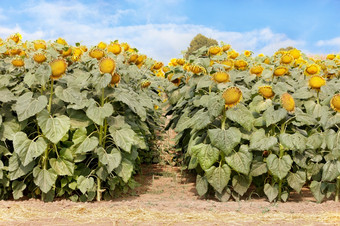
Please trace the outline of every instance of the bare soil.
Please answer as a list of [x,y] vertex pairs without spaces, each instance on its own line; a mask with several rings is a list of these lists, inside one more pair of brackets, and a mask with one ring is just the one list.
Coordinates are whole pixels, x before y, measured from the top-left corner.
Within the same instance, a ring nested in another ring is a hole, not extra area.
[[245,225],[324,225],[340,225],[340,204],[333,201],[327,201],[320,204],[315,203],[314,199],[308,190],[304,189],[301,194],[294,194],[287,203],[270,203],[263,198],[253,198],[248,200],[221,202],[211,199],[203,199],[198,196],[195,189],[195,177],[185,172],[181,172],[179,168],[166,165],[149,165],[142,168],[142,173],[135,178],[141,185],[136,191],[126,196],[110,201],[106,201],[86,203],[78,203],[67,200],[63,200],[47,203],[32,199],[20,201],[0,201],[0,225]]

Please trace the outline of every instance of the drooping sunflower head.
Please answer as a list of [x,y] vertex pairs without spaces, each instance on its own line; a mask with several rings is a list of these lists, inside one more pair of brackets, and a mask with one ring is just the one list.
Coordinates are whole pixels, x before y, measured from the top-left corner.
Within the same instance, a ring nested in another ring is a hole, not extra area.
[[289,49],[289,54],[293,56],[294,59],[298,59],[301,55],[301,51],[295,48],[290,50]]
[[316,90],[319,91],[321,87],[325,85],[326,84],[326,80],[322,77],[318,75],[312,75],[309,80],[309,85],[311,88]]
[[56,41],[56,43],[63,45],[68,45],[68,44],[65,40],[65,39],[59,37]]
[[271,64],[269,63],[271,62],[269,57],[268,57],[264,59],[263,63],[267,64]]
[[65,46],[62,51],[62,56],[65,57],[70,56],[72,53],[72,48],[69,46]]
[[239,53],[234,50],[230,50],[232,51],[228,51],[228,57],[232,59],[236,59],[239,55]]
[[253,65],[255,66],[251,67],[250,72],[252,74],[254,74],[258,77],[260,77],[264,69],[261,65]]
[[287,67],[283,66],[279,66],[275,68],[274,71],[273,75],[276,76],[282,76],[288,73],[288,71],[289,71]]
[[35,50],[42,49],[46,49],[46,42],[43,40],[35,40],[34,43],[34,48]]
[[176,59],[176,63],[179,65],[183,66],[185,63],[185,59],[181,58],[177,58],[179,59]]
[[250,57],[252,54],[252,52],[248,50],[245,50],[244,53],[245,56]]
[[209,51],[208,51],[210,55],[216,55],[220,53],[222,49],[218,46],[211,46],[210,48],[209,46]]
[[328,54],[326,58],[329,60],[333,60],[336,56],[335,54]]
[[52,78],[50,79],[56,80],[61,78],[63,74],[65,74],[67,67],[67,63],[64,58],[60,58],[56,59],[51,62],[50,61],[51,72],[52,72],[50,77]]
[[131,63],[135,63],[138,57],[138,54],[134,54],[136,53],[132,54],[129,56],[128,62]]
[[97,46],[99,46],[97,47],[103,50],[105,50],[107,46],[107,44],[101,41],[102,42],[99,42]]
[[306,76],[317,75],[319,74],[321,69],[319,65],[317,64],[311,64],[309,65],[305,68],[304,73]]
[[224,68],[226,71],[231,70],[234,66],[234,60],[232,59],[228,59],[221,61],[220,64],[225,65]]
[[142,55],[138,55],[137,60],[136,58],[135,64],[139,66],[140,67],[144,62],[147,58],[147,56],[143,54]]
[[113,59],[108,57],[105,57],[101,59],[99,63],[99,69],[102,74],[109,73],[109,74],[113,74],[113,71],[114,73],[116,67],[116,63]]
[[215,82],[220,83],[225,83],[230,81],[230,78],[228,73],[221,71],[217,72],[212,75],[212,78]]
[[123,48],[125,52],[129,50],[130,48],[129,44],[127,43],[121,43],[121,47]]
[[20,33],[16,33],[12,35],[7,39],[10,39],[14,41],[15,43],[19,43],[22,38],[22,35]]
[[191,65],[190,67],[190,71],[195,74],[197,75],[203,73],[207,72],[206,71],[204,67],[197,65]]
[[11,62],[13,66],[18,67],[23,67],[25,65],[24,60],[20,57],[21,58],[17,57],[19,58],[14,58]]
[[260,95],[261,95],[266,99],[270,99],[274,97],[275,95],[275,93],[273,91],[271,86],[266,85],[264,86],[260,86],[258,91]]
[[143,81],[141,82],[141,86],[142,88],[146,88],[150,86],[151,84],[152,83],[148,80]]
[[280,62],[283,64],[291,64],[294,60],[294,58],[291,54],[287,53],[283,55],[282,54]]
[[296,59],[295,62],[295,66],[299,66],[301,69],[302,66],[307,64],[307,61],[305,60],[301,57],[300,57]]
[[158,70],[163,67],[163,62],[156,62],[152,65],[151,70]]
[[171,81],[174,85],[178,87],[180,85],[182,77],[178,78],[177,78]]
[[122,48],[119,43],[112,43],[108,45],[107,48],[108,52],[111,52],[116,55],[120,54],[122,50]]
[[83,45],[79,46],[82,50],[83,52],[87,52],[88,48],[86,47],[88,46]]
[[222,51],[224,52],[228,51],[231,47],[231,45],[229,44],[224,45],[222,47]]
[[331,100],[330,103],[331,106],[333,110],[338,111],[336,112],[340,112],[340,93],[339,93],[335,95],[334,95]]
[[164,66],[162,69],[163,72],[166,73],[169,71],[170,71],[170,67],[168,66]]
[[245,60],[239,59],[241,60],[236,60],[234,63],[235,68],[239,70],[245,70],[247,68],[248,64]]
[[112,74],[110,85],[111,87],[118,86],[119,81],[120,83],[121,77],[116,71],[114,74]]
[[266,56],[262,53],[258,54],[258,57],[262,57]]
[[292,112],[294,112],[295,108],[295,102],[293,98],[290,94],[286,93],[284,93],[283,95],[282,93],[281,99],[282,107],[287,110],[287,111],[291,113]]
[[95,59],[99,60],[105,56],[105,54],[103,50],[98,48],[94,48],[89,52],[89,56],[93,58],[97,58]]
[[236,105],[241,101],[242,97],[242,91],[237,87],[231,87],[229,88],[223,92],[222,96],[225,101],[225,106],[226,108],[230,108]]
[[38,63],[42,63],[46,61],[47,58],[46,58],[45,54],[41,53],[37,53],[33,55],[33,57],[34,61]]

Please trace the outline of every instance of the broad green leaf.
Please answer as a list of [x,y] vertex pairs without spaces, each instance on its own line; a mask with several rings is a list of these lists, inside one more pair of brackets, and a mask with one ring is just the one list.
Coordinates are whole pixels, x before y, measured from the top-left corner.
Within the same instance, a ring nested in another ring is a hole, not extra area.
[[115,145],[116,145],[121,148],[125,151],[129,153],[131,152],[131,147],[136,144],[135,138],[136,134],[132,129],[128,128],[124,128],[117,130],[112,127],[110,127],[109,130],[110,134],[112,137],[114,141]]
[[105,149],[101,147],[96,149],[96,152],[99,158],[99,161],[103,164],[107,166],[107,170],[109,174],[110,173],[116,168],[120,165],[122,158],[121,153],[116,149],[112,149],[110,153],[107,153]]
[[273,124],[275,124],[282,120],[283,119],[287,116],[287,111],[285,109],[281,108],[277,109],[279,110],[274,110],[274,106],[270,106],[263,114],[263,117],[266,123],[267,128],[268,127]]
[[70,103],[79,103],[83,101],[83,98],[81,93],[80,90],[73,87],[69,87],[65,89],[60,86],[57,86],[55,89],[55,93],[57,97],[61,99],[62,101]]
[[72,141],[74,144],[78,144],[84,141],[87,137],[87,131],[85,127],[80,127],[82,128],[78,128],[74,133],[72,137]]
[[93,150],[97,147],[99,143],[98,138],[93,136],[94,137],[86,137],[81,143],[75,150],[75,152],[76,154],[80,154],[88,152]]
[[190,123],[191,127],[195,130],[200,130],[208,126],[211,122],[208,112],[204,112],[204,109],[202,109],[197,112],[196,113],[191,119],[190,117]]
[[100,77],[95,76],[93,77],[92,82],[97,90],[99,90],[106,87],[110,84],[112,77],[110,74],[106,73],[105,74],[98,76]]
[[16,100],[16,97],[14,95],[8,88],[4,87],[2,88],[0,88],[0,102],[5,103]]
[[307,138],[307,142],[306,144],[307,148],[315,150],[321,147],[321,146],[323,142],[323,137],[322,135],[318,133],[315,133],[313,134]]
[[330,130],[325,131],[324,135],[326,144],[328,148],[328,149],[332,150],[340,148],[340,133],[336,133],[334,130],[330,129]]
[[251,130],[253,126],[254,118],[252,114],[246,107],[241,104],[238,104],[237,106],[227,110],[226,112],[227,118],[239,124],[244,128],[249,131]]
[[217,192],[222,193],[223,190],[227,185],[230,179],[231,170],[230,169],[227,164],[223,164],[225,165],[217,167],[213,166],[204,172],[206,172],[206,177],[208,181]]
[[225,106],[225,102],[223,98],[219,95],[218,95],[211,97],[209,102],[208,103],[208,112],[210,117],[216,117],[220,115]]
[[227,155],[231,153],[234,147],[235,147],[240,143],[242,134],[241,133],[239,129],[234,127],[232,127],[227,130],[217,129],[212,129],[208,130],[208,135],[211,141],[211,144],[216,147]]
[[32,162],[33,160],[43,154],[47,147],[47,143],[45,141],[42,137],[40,137],[36,140],[37,141],[28,139],[27,135],[23,132],[17,132],[14,137],[13,142],[14,151],[17,153],[20,159],[22,164],[25,166]]
[[227,187],[221,192],[223,193],[220,193],[216,191],[215,192],[215,196],[218,200],[222,202],[226,202],[229,201],[230,198],[232,193],[230,189]]
[[233,190],[239,194],[241,196],[243,196],[245,194],[249,187],[251,183],[251,178],[245,175],[235,175],[232,180],[232,182]]
[[271,186],[271,185],[267,183],[267,184],[264,185],[264,192],[268,198],[269,202],[272,202],[278,195],[278,190],[277,186],[273,185],[275,186]]
[[321,189],[322,183],[317,181],[312,181],[310,185],[310,189],[317,202],[317,203],[321,203],[325,196],[321,191]]
[[267,159],[267,164],[268,170],[270,170],[274,176],[276,176],[281,180],[286,176],[291,168],[293,161],[289,155],[285,155],[281,158],[279,158],[274,154],[270,154]]
[[198,161],[202,169],[205,170],[209,169],[218,159],[219,157],[219,150],[209,144],[205,144],[201,143],[192,147],[192,151],[194,154],[195,152],[198,159]]
[[340,170],[339,172],[340,166],[340,161],[336,160],[332,160],[334,161],[328,161],[323,165],[322,178],[323,181],[328,181],[330,182],[337,178],[339,175],[340,177]]
[[20,177],[27,174],[28,173],[32,170],[35,164],[32,162],[25,166],[23,166],[20,160],[18,155],[15,153],[10,157],[9,161],[9,165],[8,169],[9,173],[9,177],[11,181],[15,180]]
[[94,185],[94,179],[91,177],[87,178],[81,175],[81,176],[78,177],[77,182],[77,188],[84,194],[88,191],[92,189]]
[[55,183],[57,178],[57,174],[51,169],[47,170],[48,169],[42,169],[38,166],[34,168],[33,173],[34,179],[34,183],[39,187],[42,192],[46,193],[52,189],[52,187]]
[[303,186],[306,182],[306,172],[303,170],[299,170],[295,173],[289,172],[289,174],[287,178],[288,183],[290,187],[294,189],[296,192],[300,193],[301,190]]
[[94,122],[99,125],[103,125],[104,119],[112,115],[113,113],[113,108],[111,104],[109,103],[105,103],[103,107],[97,107],[95,102],[93,100],[86,111],[86,115]]
[[13,120],[3,122],[0,131],[0,139],[3,141],[7,140],[5,139],[12,140],[13,140],[14,136],[17,132],[21,131],[21,127],[19,123],[14,119],[11,119]]
[[296,151],[302,152],[303,151],[306,149],[307,138],[298,132],[294,133],[296,134],[288,134],[286,133],[280,134],[279,138],[280,142],[286,149]]
[[51,142],[55,143],[55,144],[59,142],[68,131],[70,127],[70,120],[67,116],[63,115],[54,117],[49,115],[48,111],[47,110],[43,110],[38,114],[37,118],[39,127],[40,127],[43,133]]
[[73,176],[75,167],[75,164],[65,159],[58,157],[60,158],[54,159],[56,158],[51,158],[49,161],[52,168],[57,174],[58,175],[62,176],[64,175]]
[[191,155],[190,161],[188,167],[189,171],[191,169],[195,169],[197,167],[198,163],[198,159],[196,155],[192,156]]
[[22,196],[23,198],[23,191],[24,191],[26,187],[26,183],[25,185],[24,181],[17,181],[17,180],[12,182],[12,187],[13,193],[12,191],[13,197],[16,200],[21,198]]
[[250,167],[252,160],[252,153],[250,152],[246,149],[242,149],[242,150],[233,153],[229,156],[225,157],[225,159],[229,166],[235,170],[236,171],[243,174],[248,175],[249,171],[250,171]]
[[142,121],[145,121],[146,117],[146,111],[144,107],[138,102],[139,97],[137,96],[139,95],[132,91],[124,91],[118,90],[120,91],[115,92],[114,96],[117,101],[120,101],[125,104],[134,112],[140,117]]
[[196,182],[196,189],[199,196],[202,196],[206,194],[208,190],[208,182],[205,176],[202,177],[201,175],[197,175]]
[[327,123],[325,127],[326,129],[329,128],[334,127],[332,126],[339,125],[340,123],[340,114],[335,114],[335,115],[329,118],[328,117]]
[[115,171],[117,174],[117,175],[121,177],[125,183],[127,183],[131,177],[133,170],[134,167],[132,162],[131,162],[127,159],[123,159],[121,163],[118,168],[115,169]]
[[250,175],[254,177],[261,175],[265,173],[267,173],[268,169],[267,168],[267,164],[265,162],[257,161],[253,161],[252,164],[250,172]]
[[252,150],[263,151],[272,149],[277,143],[277,138],[272,136],[268,137],[265,134],[265,130],[261,128],[262,129],[257,130],[251,134],[250,139],[250,149]]
[[22,121],[30,117],[35,115],[43,110],[46,106],[48,102],[47,98],[44,96],[39,96],[37,99],[33,98],[33,93],[31,92],[27,92],[18,98],[15,106],[15,110],[17,113],[19,122],[20,121]]
[[317,120],[316,120],[314,115],[310,115],[305,113],[300,110],[298,112],[297,110],[295,114],[296,118],[296,122],[297,121],[300,123],[298,124],[299,126],[306,125],[313,125],[317,124]]

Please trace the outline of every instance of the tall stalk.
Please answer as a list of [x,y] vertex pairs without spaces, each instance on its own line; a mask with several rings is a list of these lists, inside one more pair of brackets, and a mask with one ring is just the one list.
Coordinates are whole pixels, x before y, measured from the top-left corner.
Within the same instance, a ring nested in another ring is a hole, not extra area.
[[[104,142],[106,134],[106,119],[104,119],[103,125],[100,125],[99,130],[99,145],[104,148],[105,148],[105,142]],[[99,177],[97,177],[97,201],[101,201],[102,193],[101,185],[101,181]],[[104,88],[103,87],[101,93],[100,106],[103,107],[105,103],[105,101]],[[98,158],[98,168],[101,167],[101,164]]]
[[338,202],[339,202],[340,190],[340,176],[338,176],[336,180],[336,188],[335,201]]

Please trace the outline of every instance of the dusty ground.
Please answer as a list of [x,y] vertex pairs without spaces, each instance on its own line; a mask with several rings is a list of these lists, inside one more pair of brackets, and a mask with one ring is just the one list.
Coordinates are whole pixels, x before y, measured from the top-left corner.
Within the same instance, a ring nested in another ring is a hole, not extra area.
[[108,201],[88,203],[76,203],[66,200],[44,203],[38,200],[12,201],[0,201],[0,225],[241,225],[245,224],[252,225],[340,225],[340,204],[333,201],[328,201],[321,204],[316,204],[310,193],[306,191],[287,203],[270,203],[263,199],[253,199],[245,201],[220,203],[214,200],[204,200],[199,198],[196,193],[194,184],[195,180],[193,176],[182,172],[177,168],[172,168],[168,166],[153,165],[144,167],[142,174],[136,178],[143,185],[137,189],[136,194],[112,201]]

